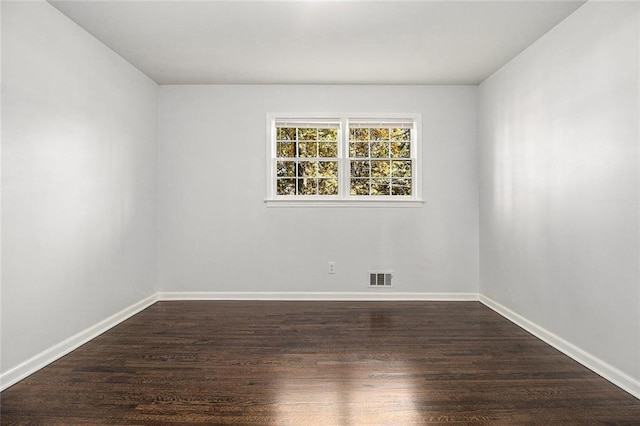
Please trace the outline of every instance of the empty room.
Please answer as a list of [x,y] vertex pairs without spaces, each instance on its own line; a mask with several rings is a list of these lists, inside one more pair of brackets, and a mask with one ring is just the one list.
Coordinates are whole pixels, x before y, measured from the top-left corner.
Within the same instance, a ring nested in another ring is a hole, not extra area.
[[0,424],[148,424],[403,425],[441,423],[521,425],[640,424],[640,2],[607,0],[419,1],[304,0],[264,1],[0,0],[1,46],[1,141]]

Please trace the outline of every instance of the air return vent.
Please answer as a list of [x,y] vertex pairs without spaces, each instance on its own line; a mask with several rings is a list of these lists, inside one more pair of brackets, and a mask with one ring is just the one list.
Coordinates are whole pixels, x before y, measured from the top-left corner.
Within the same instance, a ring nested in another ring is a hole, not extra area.
[[373,288],[374,287],[392,287],[392,271],[369,271],[370,275],[370,280],[369,287]]

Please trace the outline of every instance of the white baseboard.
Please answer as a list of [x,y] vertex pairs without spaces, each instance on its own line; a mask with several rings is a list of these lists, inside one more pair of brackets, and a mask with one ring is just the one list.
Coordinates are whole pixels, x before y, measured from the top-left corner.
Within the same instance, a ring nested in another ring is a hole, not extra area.
[[479,298],[481,303],[538,338],[581,364],[632,395],[640,400],[640,381],[630,376],[569,342],[527,319],[497,302],[481,294]]
[[36,355],[15,367],[0,375],[0,390],[4,390],[72,351],[148,307],[155,303],[158,300],[157,293],[141,301],[134,304],[65,340]]
[[158,292],[158,299],[162,301],[189,300],[227,300],[231,301],[248,300],[298,301],[478,301],[479,293],[436,293],[406,292],[402,293],[381,291],[375,292],[370,292]]

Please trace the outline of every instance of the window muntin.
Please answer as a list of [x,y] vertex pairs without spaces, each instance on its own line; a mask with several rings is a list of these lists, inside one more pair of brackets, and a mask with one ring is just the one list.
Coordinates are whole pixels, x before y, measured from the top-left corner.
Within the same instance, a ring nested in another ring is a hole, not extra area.
[[415,114],[382,118],[322,117],[303,117],[284,115],[271,115],[267,118],[270,137],[269,195],[266,201],[306,201],[327,202],[371,204],[375,200],[382,202],[421,202],[419,196],[419,115]]

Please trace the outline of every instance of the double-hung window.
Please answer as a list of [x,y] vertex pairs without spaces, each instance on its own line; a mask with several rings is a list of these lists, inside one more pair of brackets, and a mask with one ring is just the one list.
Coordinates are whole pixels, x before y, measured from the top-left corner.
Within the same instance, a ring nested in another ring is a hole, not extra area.
[[420,179],[420,114],[374,116],[366,115],[341,115],[331,116],[274,114],[267,117],[268,133],[268,205],[292,206],[307,205],[333,206],[348,205],[360,206],[377,205],[400,206],[421,206]]

